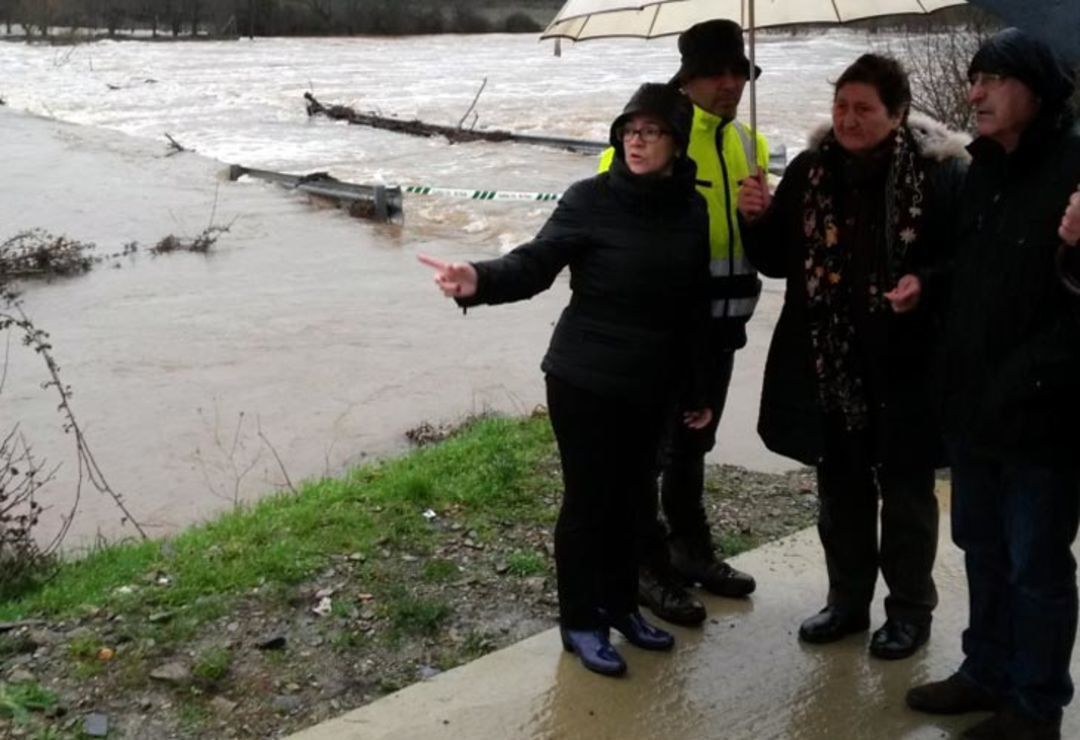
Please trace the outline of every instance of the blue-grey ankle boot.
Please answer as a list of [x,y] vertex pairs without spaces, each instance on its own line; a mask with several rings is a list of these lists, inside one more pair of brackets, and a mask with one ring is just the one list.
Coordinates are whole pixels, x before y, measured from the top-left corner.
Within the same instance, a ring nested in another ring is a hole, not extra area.
[[607,629],[575,630],[560,628],[560,633],[565,650],[576,654],[587,669],[594,672],[610,676],[622,675],[626,670],[625,662],[610,642]]

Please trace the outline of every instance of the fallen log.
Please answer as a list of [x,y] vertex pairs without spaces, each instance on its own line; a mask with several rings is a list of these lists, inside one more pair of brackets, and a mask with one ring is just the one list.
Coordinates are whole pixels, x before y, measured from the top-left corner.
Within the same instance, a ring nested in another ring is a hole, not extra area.
[[494,142],[510,142],[544,146],[591,154],[599,153],[609,145],[605,142],[582,140],[567,138],[517,134],[501,130],[474,130],[457,127],[426,123],[418,120],[405,120],[358,112],[349,107],[340,105],[324,105],[307,91],[304,95],[308,116],[322,115],[335,120],[344,120],[351,124],[368,126],[374,128],[421,137],[443,136],[451,143],[463,143],[479,141]]

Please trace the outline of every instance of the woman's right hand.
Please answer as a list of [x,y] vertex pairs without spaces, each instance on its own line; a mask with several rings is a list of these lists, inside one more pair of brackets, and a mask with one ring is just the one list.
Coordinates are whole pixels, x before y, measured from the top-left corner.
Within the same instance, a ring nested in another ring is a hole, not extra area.
[[466,298],[474,296],[477,290],[477,273],[474,267],[468,263],[449,263],[420,253],[417,258],[421,263],[433,268],[436,272],[433,280],[445,296],[453,298]]
[[741,215],[748,223],[752,223],[759,219],[769,208],[772,199],[766,180],[767,174],[759,171],[759,173],[746,178],[740,182],[737,206]]

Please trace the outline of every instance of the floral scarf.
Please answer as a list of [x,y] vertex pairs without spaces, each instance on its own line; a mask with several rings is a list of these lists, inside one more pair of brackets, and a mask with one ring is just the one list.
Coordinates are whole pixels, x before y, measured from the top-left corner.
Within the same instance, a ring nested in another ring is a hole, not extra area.
[[[820,147],[820,157],[808,174],[808,186],[804,197],[803,230],[807,248],[806,269],[808,316],[812,354],[820,402],[827,415],[840,417],[848,431],[866,428],[869,415],[863,376],[856,353],[858,340],[851,311],[850,284],[847,273],[851,258],[851,248],[842,242],[836,209],[835,180],[842,150],[831,130]],[[873,269],[869,277],[869,305],[871,313],[891,311],[890,304],[883,294],[893,288],[902,275],[908,253],[922,232],[926,166],[907,126],[901,126],[893,137],[885,191],[885,274]]]

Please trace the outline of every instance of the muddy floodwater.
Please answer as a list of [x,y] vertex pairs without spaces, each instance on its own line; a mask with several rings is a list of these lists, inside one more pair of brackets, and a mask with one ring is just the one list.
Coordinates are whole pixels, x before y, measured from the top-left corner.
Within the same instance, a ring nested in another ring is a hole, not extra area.
[[[168,234],[193,236],[211,223],[232,225],[209,256],[183,254],[110,259],[83,277],[23,286],[26,311],[51,335],[64,380],[74,389],[74,408],[105,474],[148,530],[158,535],[269,491],[405,448],[404,431],[423,421],[451,421],[478,411],[527,412],[544,400],[539,362],[567,292],[564,278],[533,302],[461,314],[438,295],[415,257],[421,251],[462,260],[494,256],[533,235],[553,208],[549,203],[491,203],[407,195],[404,226],[379,226],[316,208],[300,197],[261,183],[225,183],[219,175],[226,162],[298,172],[327,171],[343,180],[554,193],[595,170],[593,157],[508,143],[455,145],[307,118],[301,95],[311,90],[324,102],[456,125],[485,76],[489,81],[477,107],[476,126],[593,139],[606,139],[608,124],[640,81],[666,79],[678,65],[674,42],[601,42],[565,46],[561,59],[533,36],[493,36],[277,40],[193,44],[98,43],[68,48],[0,43],[0,95],[8,104],[0,112],[0,240],[34,227],[96,243],[104,255],[131,241],[150,245]],[[809,129],[828,116],[830,81],[871,42],[863,36],[836,32],[812,37],[766,37],[759,50],[761,130],[796,152]],[[58,466],[44,530],[53,530],[77,479],[71,439],[64,435],[38,358],[12,343],[0,403],[0,432],[17,421],[37,454]],[[773,471],[792,464],[765,451],[754,433],[761,369],[782,286],[770,283],[751,327],[750,345],[738,355],[735,382],[713,460]],[[84,491],[70,544],[131,534],[109,502],[94,491]],[[198,153],[166,157],[165,132]]]

